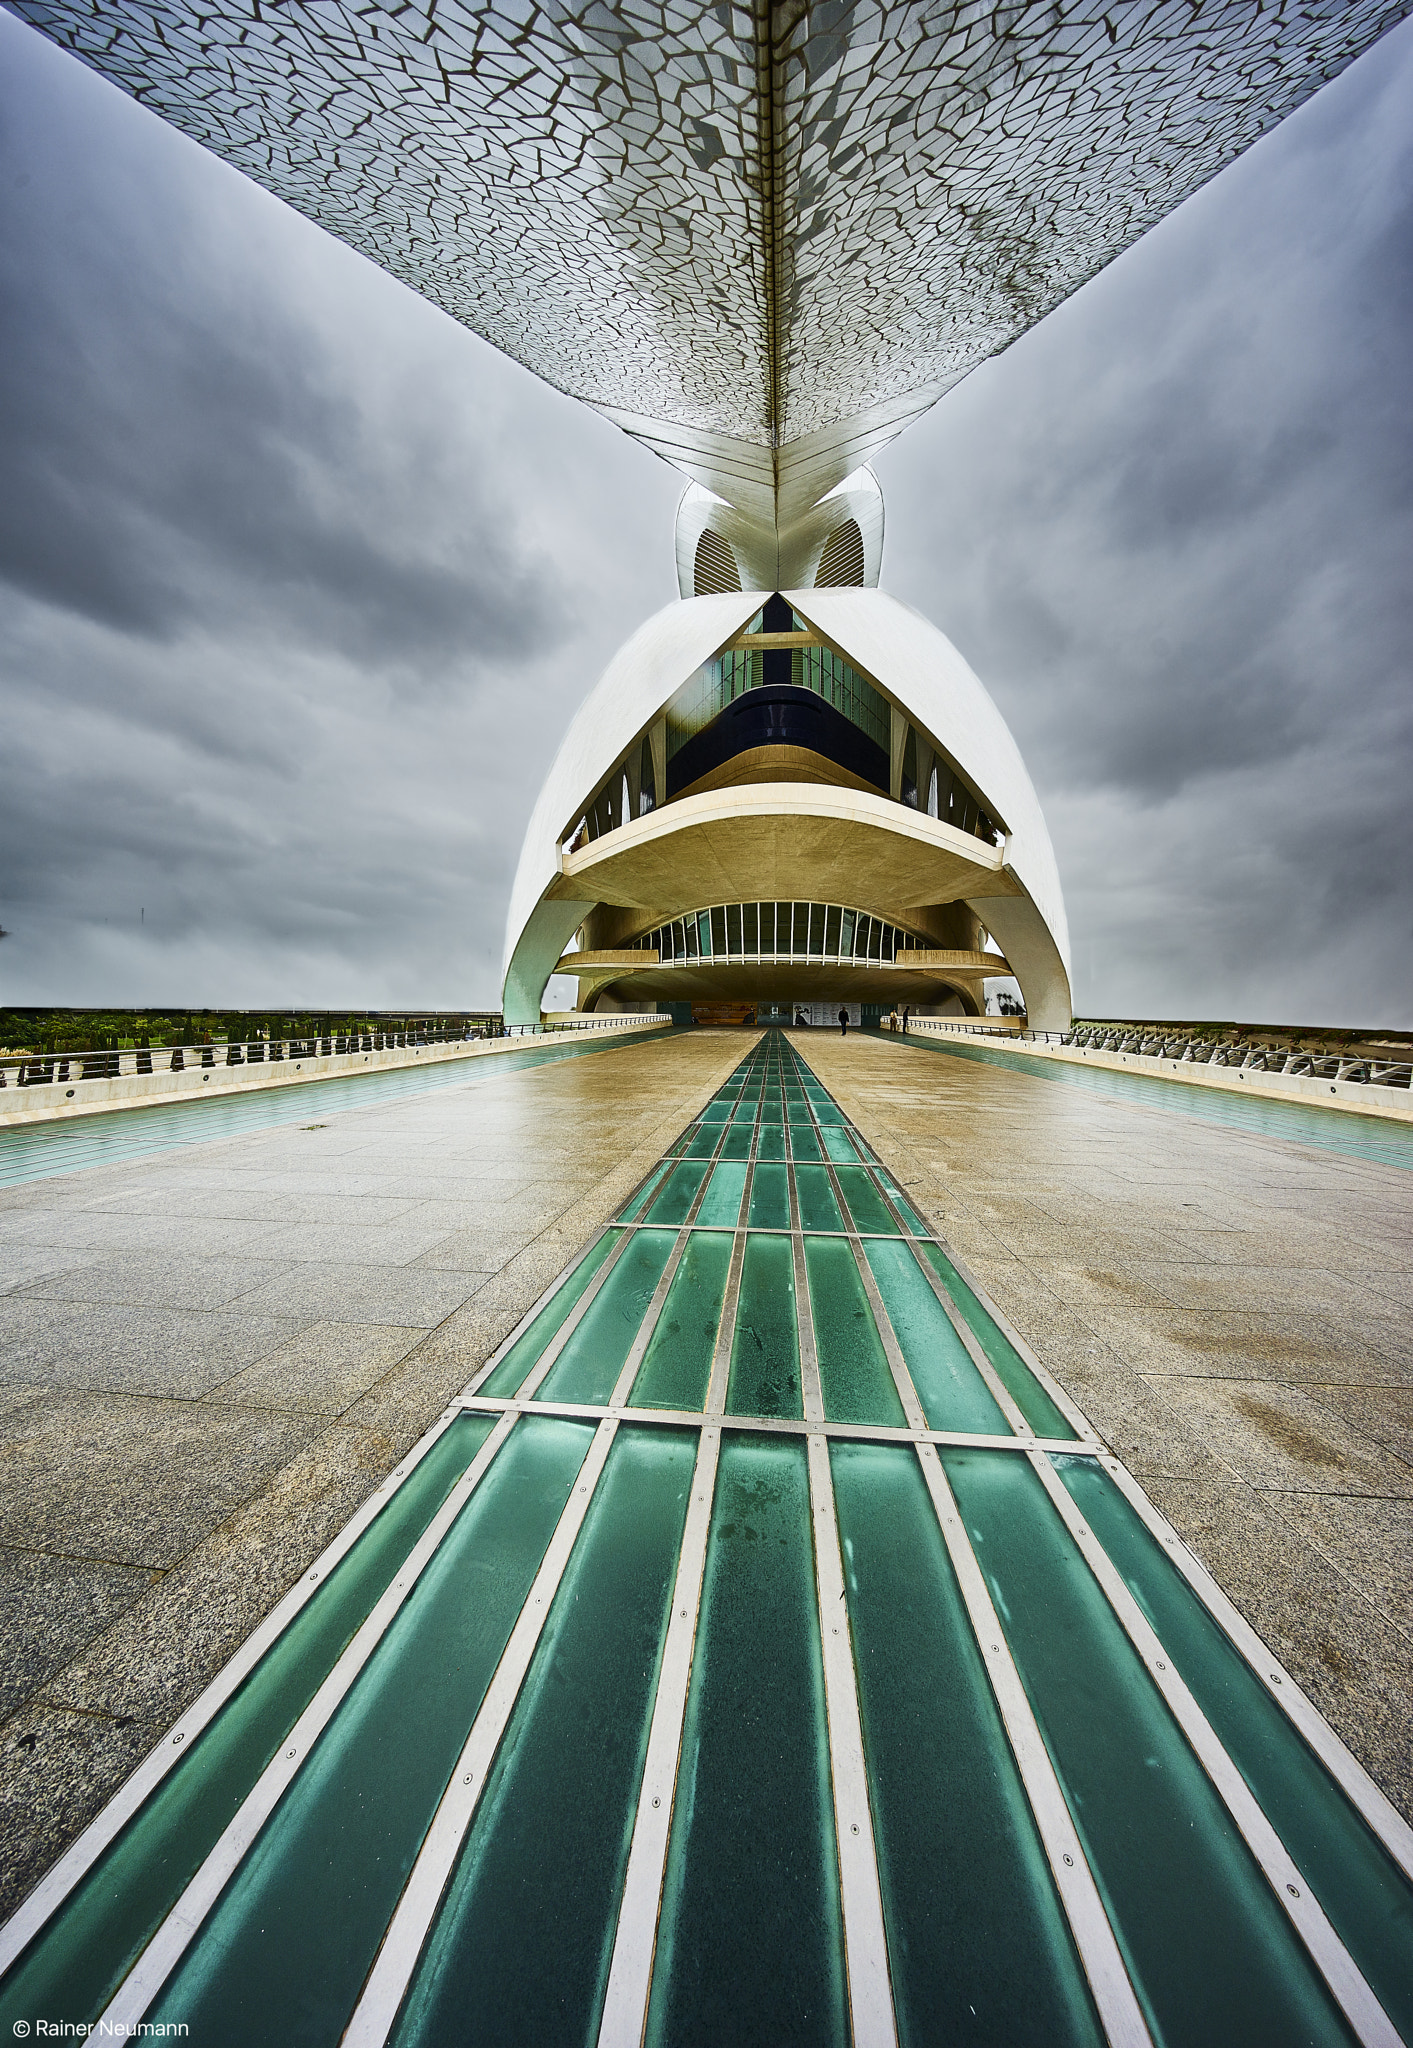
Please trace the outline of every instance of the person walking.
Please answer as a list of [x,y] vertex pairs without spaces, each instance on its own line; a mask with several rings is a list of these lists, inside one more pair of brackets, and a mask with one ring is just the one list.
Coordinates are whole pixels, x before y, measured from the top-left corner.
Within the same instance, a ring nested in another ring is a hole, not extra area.
[[842,1004],[837,1016],[841,1031],[841,1036],[846,1037],[848,1026],[848,1008]]
[[905,1005],[902,1012],[901,1021],[902,1034],[906,1035],[909,1027],[910,1015],[910,1006]]

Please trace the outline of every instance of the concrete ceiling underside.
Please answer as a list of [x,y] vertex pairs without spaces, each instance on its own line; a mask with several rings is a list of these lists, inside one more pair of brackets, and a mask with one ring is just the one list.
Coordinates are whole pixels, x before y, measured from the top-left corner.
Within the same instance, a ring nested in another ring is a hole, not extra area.
[[902,909],[1021,893],[1000,849],[873,793],[794,783],[761,783],[714,791],[676,801],[563,856],[561,874],[547,892],[551,898],[595,901],[644,912],[644,922],[664,920],[705,904],[770,899],[848,903],[887,919]]
[[867,966],[811,962],[769,963],[695,963],[679,968],[656,968],[614,978],[598,985],[593,999],[608,994],[627,1003],[833,1001],[936,1006],[955,992],[967,1003],[980,1008],[981,977],[947,977],[877,963]]
[[1410,0],[1287,9],[1238,0],[1156,9],[1143,0],[1023,0],[999,9],[881,0],[869,7],[676,0],[654,6],[474,6],[470,0],[406,0],[396,7],[243,0],[11,0],[12,9],[167,119],[553,384],[595,406],[768,534],[787,530],[970,370],[1024,332],[1401,18]]

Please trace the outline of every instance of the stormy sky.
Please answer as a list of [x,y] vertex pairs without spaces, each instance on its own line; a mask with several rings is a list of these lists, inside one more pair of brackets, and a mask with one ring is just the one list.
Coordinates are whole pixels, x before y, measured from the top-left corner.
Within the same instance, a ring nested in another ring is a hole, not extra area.
[[[0,925],[0,1003],[496,1005],[505,907],[525,820],[565,725],[620,640],[675,592],[670,535],[681,479],[572,401],[560,397],[0,12]],[[936,620],[976,667],[1013,726],[1045,806],[1066,888],[1081,1013],[1403,1024],[1413,1003],[1413,24],[1393,34],[1031,334],[960,387],[878,463],[889,511],[883,585]]]

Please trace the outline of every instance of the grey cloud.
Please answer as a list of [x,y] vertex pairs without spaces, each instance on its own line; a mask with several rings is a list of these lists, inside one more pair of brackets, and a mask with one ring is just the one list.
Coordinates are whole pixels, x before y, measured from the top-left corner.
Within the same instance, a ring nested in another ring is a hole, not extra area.
[[891,519],[884,580],[949,631],[990,687],[1015,730],[1052,824],[1074,934],[1079,1005],[1120,1014],[1242,1015],[1406,1023],[1413,992],[1407,818],[1413,773],[1413,351],[1407,346],[1413,267],[1413,28],[1403,26],[1006,355],[964,384],[880,464]]

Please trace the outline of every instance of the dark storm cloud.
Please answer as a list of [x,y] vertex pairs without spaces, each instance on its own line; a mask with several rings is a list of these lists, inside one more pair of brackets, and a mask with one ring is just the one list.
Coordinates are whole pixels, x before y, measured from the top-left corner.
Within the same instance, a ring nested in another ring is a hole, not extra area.
[[[227,255],[216,235],[227,180],[193,146],[135,119],[118,97],[89,90],[81,151],[70,151],[44,119],[43,99],[11,98],[0,138],[0,327],[12,340],[0,356],[0,420],[9,482],[0,507],[0,576],[22,591],[123,630],[165,638],[184,629],[241,579],[259,580],[269,612],[288,630],[359,655],[442,653],[474,634],[488,653],[522,655],[552,643],[566,624],[547,564],[526,562],[498,527],[483,478],[445,475],[432,420],[401,449],[402,478],[386,475],[388,450],[364,445],[356,395],[344,387],[320,335]],[[445,515],[434,552],[418,532],[408,550],[381,519],[389,489],[415,475],[420,496]],[[121,167],[119,206],[94,178],[107,159]],[[177,169],[189,183],[165,183]]]
[[1048,812],[1070,909],[1080,1006],[1124,1014],[1233,1015],[1407,1023],[1413,994],[1408,817],[1413,771],[1413,349],[1413,28],[1400,29],[1021,343],[958,390],[881,464],[890,513],[888,580],[956,638],[1010,718]]
[[671,596],[670,511],[681,482],[590,414],[547,389],[0,13],[0,438],[0,689],[5,741],[0,827],[0,1001],[495,1002],[506,897],[527,813],[568,718],[629,626]]

